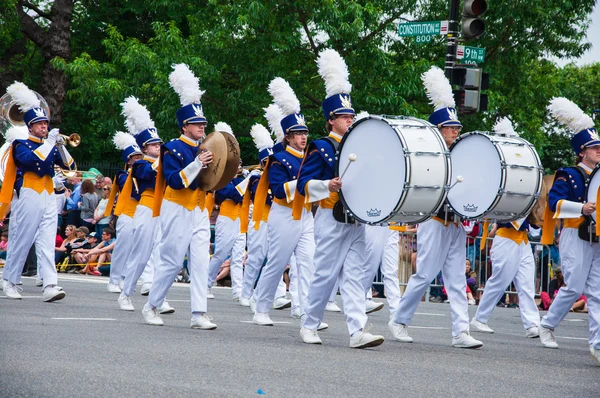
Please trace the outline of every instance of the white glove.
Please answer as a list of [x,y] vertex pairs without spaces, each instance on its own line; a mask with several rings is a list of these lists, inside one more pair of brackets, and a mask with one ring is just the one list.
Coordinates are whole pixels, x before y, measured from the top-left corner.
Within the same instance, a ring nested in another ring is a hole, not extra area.
[[52,141],[56,143],[57,142],[59,137],[60,137],[60,130],[56,128],[53,129],[49,131],[47,139],[48,140]]
[[262,173],[260,170],[256,169],[254,170],[252,170],[249,175],[250,177],[254,176],[258,176],[260,177]]

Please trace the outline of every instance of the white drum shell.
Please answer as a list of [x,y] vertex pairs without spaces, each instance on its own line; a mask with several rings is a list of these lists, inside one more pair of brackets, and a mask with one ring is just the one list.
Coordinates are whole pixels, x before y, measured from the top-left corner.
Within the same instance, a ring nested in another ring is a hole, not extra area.
[[519,137],[499,137],[476,132],[466,134],[460,137],[451,148],[451,155],[453,179],[460,175],[464,178],[463,182],[451,189],[448,195],[448,202],[455,212],[465,219],[485,219],[506,222],[514,221],[528,215],[540,194],[542,183],[543,171],[539,157],[531,144]]
[[356,155],[356,160],[348,168],[342,179],[341,199],[347,211],[362,223],[375,224],[390,222],[408,224],[423,222],[435,214],[444,201],[451,168],[447,148],[438,130],[426,121],[414,118],[370,116],[355,123],[345,135],[339,149],[337,175],[342,175],[350,162],[348,158],[350,154]]
[[[596,167],[592,172],[589,179],[588,184],[586,188],[585,199],[586,197],[587,202],[596,202],[597,196],[597,192],[600,187],[600,174],[598,171],[600,167]],[[590,214],[594,221],[597,220],[596,211]]]

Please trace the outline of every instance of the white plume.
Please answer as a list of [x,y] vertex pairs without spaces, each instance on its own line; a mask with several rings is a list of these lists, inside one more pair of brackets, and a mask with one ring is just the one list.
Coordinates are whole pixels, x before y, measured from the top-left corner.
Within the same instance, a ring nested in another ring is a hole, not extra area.
[[493,128],[495,134],[504,136],[509,137],[519,137],[518,133],[514,129],[513,125],[511,121],[508,117],[501,117],[496,123]]
[[433,106],[435,111],[446,107],[455,108],[455,102],[454,97],[450,83],[445,75],[443,70],[433,65],[429,70],[423,73],[421,77],[425,87],[427,96]]
[[253,140],[256,147],[259,151],[264,149],[273,147],[274,143],[268,130],[261,124],[257,124],[253,125],[251,129],[250,134]]
[[116,132],[113,138],[113,144],[114,142],[116,148],[120,150],[123,150],[130,146],[135,145],[137,145],[134,137],[130,134],[121,131],[117,131],[119,132]]
[[7,92],[12,98],[14,102],[18,105],[21,112],[25,112],[33,108],[40,107],[40,101],[36,94],[31,90],[24,84],[20,82],[15,82],[7,88]]
[[217,122],[214,127],[214,131],[226,133],[230,134],[233,136],[234,134],[231,128],[227,123],[223,122]]
[[355,121],[357,121],[366,118],[370,116],[368,112],[364,111],[360,111],[355,117]]
[[554,97],[550,102],[547,108],[550,113],[557,121],[565,126],[574,133],[577,133],[585,129],[594,127],[594,121],[590,116],[586,114],[573,102],[563,97]]
[[173,70],[169,76],[169,81],[171,86],[179,96],[182,107],[183,106],[196,102],[200,102],[200,100],[205,91],[200,90],[199,84],[199,80],[193,73],[186,64],[177,64],[172,66]]
[[126,126],[130,134],[136,135],[145,130],[151,128],[155,128],[155,125],[146,106],[140,104],[137,98],[130,96],[121,104],[122,108],[122,114],[126,119],[125,127]]
[[337,94],[345,93],[348,94],[351,92],[352,86],[349,81],[349,72],[345,62],[338,52],[332,49],[327,49],[320,52],[316,62],[318,66],[318,72],[325,82],[326,94],[327,97]]
[[285,116],[295,113],[300,113],[300,103],[293,90],[287,81],[282,78],[278,77],[271,81],[268,88],[269,92],[273,98],[275,103],[278,105]]
[[284,133],[280,123],[284,116],[281,109],[278,105],[273,103],[266,108],[262,109],[265,111],[265,117],[267,120],[269,127],[275,136],[276,138],[276,143],[282,142],[284,138]]
[[29,133],[28,129],[24,126],[13,126],[9,128],[5,134],[5,137],[6,143],[11,143],[16,140],[27,139],[29,135]]

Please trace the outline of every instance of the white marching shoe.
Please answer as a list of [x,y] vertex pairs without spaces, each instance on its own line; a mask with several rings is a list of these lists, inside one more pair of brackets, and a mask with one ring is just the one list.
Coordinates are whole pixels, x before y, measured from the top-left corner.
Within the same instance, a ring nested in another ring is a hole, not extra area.
[[60,287],[53,285],[55,286],[48,286],[44,289],[43,294],[43,301],[47,302],[51,302],[56,301],[63,299],[66,295],[64,291]]
[[395,339],[401,342],[408,343],[413,343],[413,338],[408,335],[407,326],[403,324],[399,324],[395,323],[393,319],[388,322],[388,326],[394,338]]
[[525,336],[528,338],[538,338],[539,336],[539,329],[537,326],[533,326],[533,327],[528,328],[525,333]]
[[250,307],[250,300],[247,298],[242,297],[240,300],[240,305],[244,307]]
[[133,305],[129,296],[126,296],[121,293],[117,301],[121,310],[126,311],[133,311],[135,310]]
[[107,286],[107,291],[111,293],[121,293],[122,291],[122,290],[119,285],[113,284],[109,282]]
[[207,295],[207,299],[214,299],[215,297],[213,293],[212,292],[212,288],[208,288]]
[[334,302],[336,301],[329,301],[326,306],[325,310],[328,312],[341,312],[341,310],[339,306]]
[[366,314],[379,311],[379,310],[383,309],[384,305],[383,303],[376,302],[370,299],[367,299],[365,305],[366,303]]
[[158,309],[156,308],[151,309],[147,303],[142,310],[142,314],[147,324],[155,326],[163,326],[163,322],[158,312]]
[[362,330],[356,333],[350,337],[350,340],[349,344],[350,348],[366,348],[373,347],[381,345],[384,341],[384,337],[380,335],[374,335],[366,331]]
[[194,329],[209,330],[213,330],[217,328],[216,324],[212,322],[212,317],[211,317],[205,313],[205,314],[200,315],[202,316],[196,318],[192,318],[191,323],[191,328]]
[[256,304],[257,304],[254,298],[250,298],[249,302],[249,306],[252,312],[255,313],[256,313]]
[[468,332],[464,331],[457,336],[452,338],[452,346],[458,348],[479,348],[483,346],[482,342],[477,340],[470,336]]
[[318,331],[320,331],[328,329],[328,327],[329,327],[327,323],[323,322],[321,322],[318,327],[317,330]]
[[470,330],[471,331],[479,332],[484,333],[490,333],[490,334],[494,333],[493,329],[491,329],[487,324],[477,321],[474,317],[469,324]]
[[266,326],[273,326],[273,322],[270,317],[268,313],[262,313],[256,312],[253,317],[253,322],[255,325]]
[[20,292],[23,290],[19,287],[6,280],[3,280],[2,283],[3,292],[6,297],[10,299],[22,299]]
[[290,300],[285,297],[279,297],[274,300],[272,308],[278,310],[286,309],[291,307],[291,300]]
[[300,309],[297,305],[297,307],[292,308],[290,315],[290,317],[296,319],[300,319],[301,317]]
[[36,279],[35,286],[38,287],[42,287],[43,285],[43,280],[41,279]]
[[300,330],[300,335],[302,338],[304,343],[309,344],[322,344],[322,342],[317,332],[317,331],[302,327]]
[[159,313],[162,314],[170,314],[175,312],[175,309],[169,305],[169,303],[165,300],[164,300],[162,305],[158,309]]
[[554,331],[553,329],[550,329],[543,326],[540,326],[538,330],[539,330],[539,335],[540,341],[543,346],[547,348],[557,349],[558,345],[555,338]]
[[151,288],[152,284],[151,282],[146,282],[141,285],[140,294],[143,296],[148,296]]

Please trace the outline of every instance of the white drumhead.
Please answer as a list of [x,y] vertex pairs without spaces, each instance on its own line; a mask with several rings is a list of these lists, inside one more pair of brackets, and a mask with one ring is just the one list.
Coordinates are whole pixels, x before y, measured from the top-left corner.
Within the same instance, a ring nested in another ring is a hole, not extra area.
[[395,209],[402,195],[406,171],[406,167],[401,140],[395,130],[384,120],[378,118],[370,117],[356,122],[351,128],[340,147],[338,167],[340,177],[349,163],[348,155],[352,154],[356,155],[356,161],[351,164],[342,178],[342,187],[341,192],[347,208],[360,221],[370,223],[379,223],[386,219]]
[[451,185],[455,182],[457,176],[463,176],[463,182],[456,184],[448,194],[448,201],[457,214],[469,218],[475,218],[484,214],[494,202],[501,184],[502,176],[501,161],[499,153],[488,136],[480,134],[468,134],[455,143],[451,150],[452,174]]
[[[599,168],[596,168],[592,173],[589,180],[586,194],[587,198],[587,202],[596,202],[597,191],[600,187],[600,172],[598,172]],[[591,217],[596,221],[596,212],[592,212]],[[600,206],[600,204],[596,203],[597,206]]]

